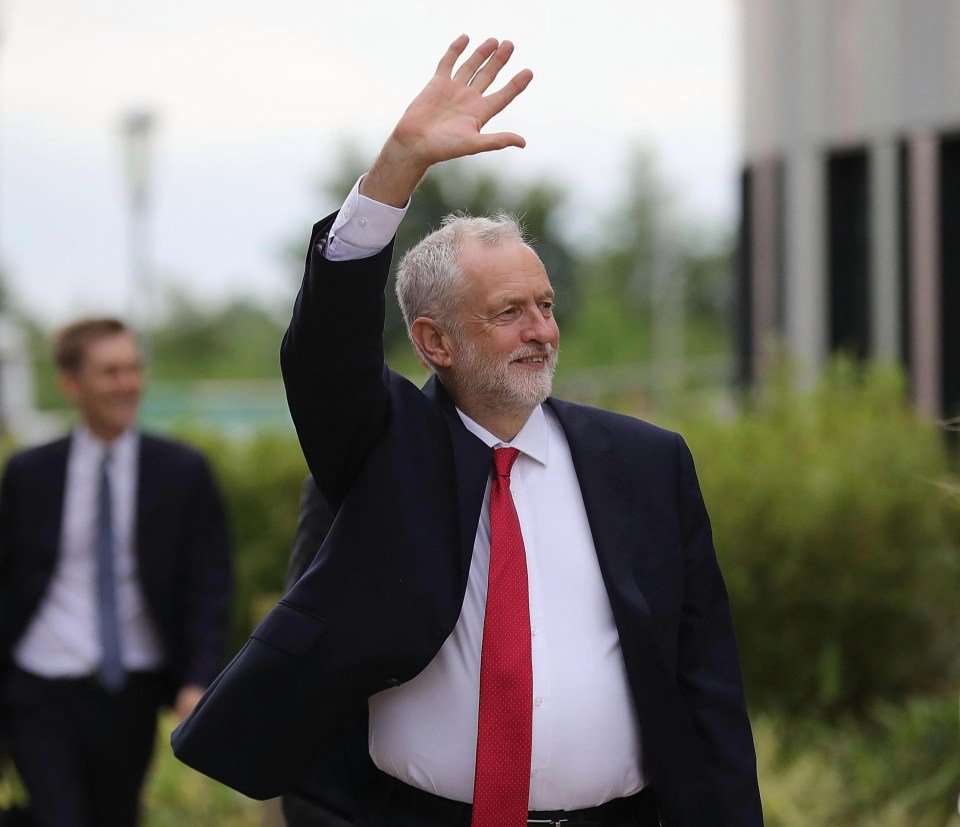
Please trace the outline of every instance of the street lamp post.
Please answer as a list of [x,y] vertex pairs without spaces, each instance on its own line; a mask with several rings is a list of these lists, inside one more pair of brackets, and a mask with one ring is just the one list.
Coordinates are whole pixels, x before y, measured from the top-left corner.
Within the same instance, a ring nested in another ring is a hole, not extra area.
[[141,333],[145,354],[149,355],[153,325],[154,291],[150,245],[149,221],[150,201],[150,158],[151,140],[156,121],[152,113],[145,110],[129,112],[122,121],[128,191],[128,263],[129,273],[127,310],[130,321]]

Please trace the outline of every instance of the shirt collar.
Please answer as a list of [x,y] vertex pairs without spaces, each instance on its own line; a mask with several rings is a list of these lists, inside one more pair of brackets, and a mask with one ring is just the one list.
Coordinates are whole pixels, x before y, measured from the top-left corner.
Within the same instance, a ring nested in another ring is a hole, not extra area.
[[515,447],[522,453],[546,467],[549,456],[549,443],[550,431],[545,413],[542,405],[538,405],[533,411],[521,430],[511,442],[507,443],[481,426],[458,408],[456,410],[466,428],[489,447]]
[[86,454],[95,454],[101,456],[108,451],[117,460],[130,455],[135,449],[137,437],[137,431],[133,428],[129,428],[113,441],[108,443],[96,437],[85,423],[81,422],[75,428],[73,434],[73,441],[76,449]]

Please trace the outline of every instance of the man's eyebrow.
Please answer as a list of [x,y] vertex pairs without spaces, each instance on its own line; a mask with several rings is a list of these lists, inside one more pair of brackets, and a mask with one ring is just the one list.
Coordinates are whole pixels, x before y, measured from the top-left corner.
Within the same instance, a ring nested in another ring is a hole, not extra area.
[[493,296],[489,303],[489,307],[491,310],[495,310],[511,306],[518,304],[522,304],[524,300],[520,297],[514,294],[501,294],[503,295]]
[[[491,302],[491,306],[502,306],[506,305],[523,304],[529,297],[516,294],[504,293],[506,294],[494,297]],[[536,294],[535,300],[540,301],[547,299],[554,299],[555,295],[553,288],[548,288]]]

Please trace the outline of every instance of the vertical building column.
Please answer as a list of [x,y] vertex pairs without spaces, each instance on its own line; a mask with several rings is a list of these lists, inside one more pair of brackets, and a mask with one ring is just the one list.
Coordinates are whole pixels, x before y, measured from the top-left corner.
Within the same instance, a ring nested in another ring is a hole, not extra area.
[[871,271],[871,350],[874,357],[886,361],[896,361],[901,351],[900,334],[901,330],[898,273],[901,240],[899,236],[898,205],[898,147],[892,139],[875,142],[869,152],[869,236]]
[[753,373],[754,379],[763,377],[770,341],[776,333],[778,300],[777,293],[778,243],[778,207],[777,166],[775,161],[770,159],[755,163],[750,195],[752,220],[751,237],[751,311],[753,340],[751,344]]
[[826,294],[827,276],[824,217],[826,206],[824,159],[812,149],[795,151],[788,159],[785,233],[786,299],[786,324],[788,341],[805,379],[810,379],[825,363],[828,350],[827,327],[828,308]]
[[939,142],[935,135],[919,134],[909,140],[909,212],[910,218],[909,287],[911,298],[911,336],[910,359],[911,387],[914,403],[923,414],[933,417],[941,416],[940,355],[940,285]]

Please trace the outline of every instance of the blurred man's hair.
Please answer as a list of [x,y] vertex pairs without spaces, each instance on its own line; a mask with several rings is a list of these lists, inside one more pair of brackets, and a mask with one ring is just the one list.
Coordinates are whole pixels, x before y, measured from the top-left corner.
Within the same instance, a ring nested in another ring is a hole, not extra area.
[[53,341],[53,350],[55,365],[59,370],[74,372],[80,368],[87,348],[92,343],[101,339],[124,333],[133,334],[132,330],[123,322],[115,318],[104,317],[82,319],[65,326],[55,333]]

